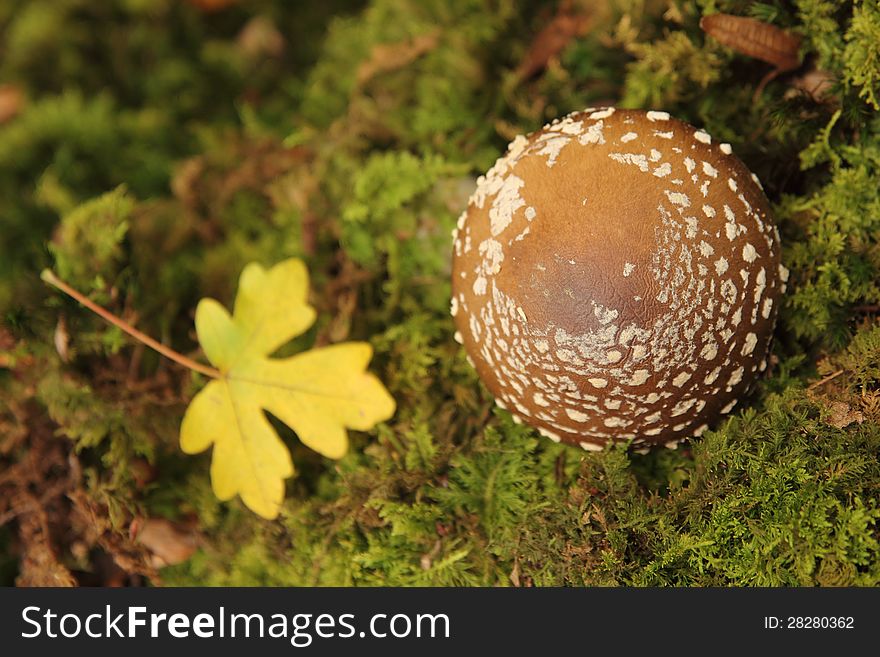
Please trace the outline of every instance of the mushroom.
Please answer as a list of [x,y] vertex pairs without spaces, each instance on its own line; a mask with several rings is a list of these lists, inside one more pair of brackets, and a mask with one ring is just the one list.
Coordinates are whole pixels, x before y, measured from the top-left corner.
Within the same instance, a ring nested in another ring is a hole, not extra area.
[[548,438],[595,450],[615,441],[674,447],[682,439],[699,434],[738,403],[759,372],[766,370],[768,348],[788,272],[780,263],[779,237],[760,183],[727,145],[661,111],[620,110],[608,107],[574,113],[530,135],[517,137],[478,184],[453,233],[454,247],[451,310],[457,329],[455,335],[498,404]]

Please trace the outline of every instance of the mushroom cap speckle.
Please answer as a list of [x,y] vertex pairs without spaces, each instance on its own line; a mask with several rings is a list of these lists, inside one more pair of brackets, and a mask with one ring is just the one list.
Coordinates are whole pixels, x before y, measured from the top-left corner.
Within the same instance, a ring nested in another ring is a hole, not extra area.
[[737,403],[757,374],[763,370],[787,271],[780,263],[779,237],[759,182],[725,144],[665,113],[603,108],[574,113],[510,144],[508,151],[480,180],[455,230],[451,311],[456,323],[456,335],[498,404],[549,437],[593,450],[618,440],[673,446],[681,439],[699,434]]

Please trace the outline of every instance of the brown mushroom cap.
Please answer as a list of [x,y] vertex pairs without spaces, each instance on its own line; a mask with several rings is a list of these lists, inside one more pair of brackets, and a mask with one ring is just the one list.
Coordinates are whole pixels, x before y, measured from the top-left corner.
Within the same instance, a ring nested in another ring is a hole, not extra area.
[[759,182],[725,144],[664,113],[601,108],[575,113],[526,137],[518,137],[479,183],[454,232],[452,313],[457,336],[498,404],[548,437],[595,450],[615,439],[674,446],[679,439],[699,434],[722,414],[731,410],[766,363],[767,352],[787,271],[780,264],[779,238]]

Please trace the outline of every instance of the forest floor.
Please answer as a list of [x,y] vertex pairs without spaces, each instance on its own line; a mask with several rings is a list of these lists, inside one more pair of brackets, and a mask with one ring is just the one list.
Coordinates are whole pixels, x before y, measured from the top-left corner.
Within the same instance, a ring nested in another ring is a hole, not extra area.
[[[880,577],[880,19],[876,2],[815,0],[330,0],[307,4],[272,0],[13,0],[0,4],[0,584],[41,585],[879,585]],[[774,338],[771,365],[748,399],[704,435],[678,448],[639,454],[622,445],[595,454],[551,443],[497,408],[455,342],[449,310],[451,231],[473,188],[511,140],[575,109],[603,105],[664,110],[723,140],[758,175],[774,208],[790,278]],[[179,447],[181,420],[206,378],[154,354],[39,279],[45,267],[127,322],[191,358],[204,361],[193,325],[198,300],[210,296],[231,308],[241,271],[251,261],[267,266],[295,257],[307,265],[316,323],[278,353],[282,355],[345,341],[369,341],[374,351],[369,367],[398,405],[393,418],[351,435],[351,449],[338,461],[317,454],[272,418],[296,465],[277,519],[267,521],[236,499],[219,501],[211,488],[211,454],[187,455]],[[745,42],[724,45],[700,28],[700,18],[717,13],[751,17],[801,37],[794,66],[761,84],[780,57]]]

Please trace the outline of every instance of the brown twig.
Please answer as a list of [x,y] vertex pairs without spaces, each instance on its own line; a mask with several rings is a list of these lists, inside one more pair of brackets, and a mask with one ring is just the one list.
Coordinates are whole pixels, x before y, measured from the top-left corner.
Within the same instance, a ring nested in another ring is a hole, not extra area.
[[823,385],[828,382],[843,374],[845,370],[839,370],[808,386],[807,390],[812,390]]
[[98,305],[58,278],[51,270],[45,269],[41,274],[42,280],[63,292],[105,320],[128,334],[143,344],[151,348],[167,358],[192,370],[213,378],[221,378],[222,374],[214,368],[199,363],[160,343],[154,339],[138,330],[120,318]]

